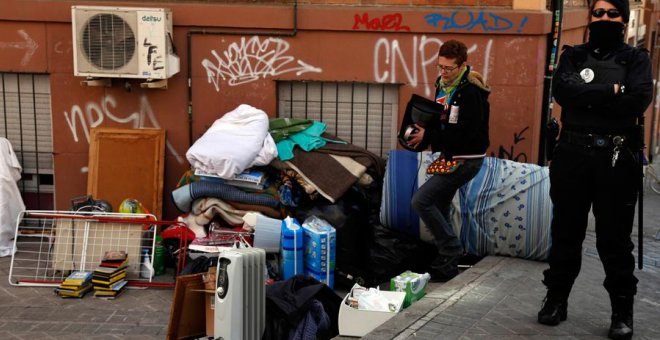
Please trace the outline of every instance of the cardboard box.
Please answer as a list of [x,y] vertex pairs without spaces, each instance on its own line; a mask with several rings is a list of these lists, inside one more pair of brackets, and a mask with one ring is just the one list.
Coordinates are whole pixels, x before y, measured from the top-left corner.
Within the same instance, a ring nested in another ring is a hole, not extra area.
[[304,266],[318,273],[323,273],[330,272],[335,270],[336,252],[336,230],[329,224],[325,221],[319,218],[309,218],[302,224],[303,232]]
[[405,292],[406,294],[404,301],[403,308],[410,306],[414,302],[422,298],[425,294],[426,287],[431,276],[427,273],[422,274],[406,271],[390,280],[390,291]]
[[205,307],[206,329],[206,335],[210,337],[214,337],[215,302],[216,276],[216,272],[217,268],[213,266],[208,269],[208,273],[203,276],[204,285],[205,289]]
[[310,276],[325,284],[330,287],[334,289],[334,270],[329,272],[319,273],[307,267],[306,266],[304,271],[305,275]]
[[[388,312],[361,310],[351,307],[347,303],[347,299],[353,294],[349,292],[341,303],[339,313],[339,332],[341,336],[349,336],[362,337],[396,315],[400,311]],[[401,306],[405,297],[405,292],[399,292],[381,291],[382,294],[399,306]]]

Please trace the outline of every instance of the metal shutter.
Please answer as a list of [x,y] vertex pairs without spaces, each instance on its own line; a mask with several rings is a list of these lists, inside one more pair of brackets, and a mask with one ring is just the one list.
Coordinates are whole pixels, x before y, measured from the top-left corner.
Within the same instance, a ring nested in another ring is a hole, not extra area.
[[278,82],[278,117],[305,118],[324,122],[327,126],[327,132],[335,135],[355,145],[360,146],[382,157],[386,157],[389,150],[396,147],[396,126],[398,106],[398,85],[339,82],[284,82]]
[[44,74],[34,74],[0,73],[0,134],[7,138],[11,143],[23,168],[23,179],[19,186],[23,192],[53,192],[53,172],[52,139],[49,76]]

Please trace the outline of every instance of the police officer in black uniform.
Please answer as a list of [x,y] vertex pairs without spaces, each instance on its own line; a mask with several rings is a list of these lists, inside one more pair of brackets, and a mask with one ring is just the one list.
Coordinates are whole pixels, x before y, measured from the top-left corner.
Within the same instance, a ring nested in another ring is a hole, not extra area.
[[624,43],[625,26],[630,14],[628,0],[597,0],[590,7],[589,39],[587,43],[565,48],[553,81],[553,96],[562,109],[561,116],[562,128],[550,168],[550,194],[553,204],[553,218],[551,228],[552,244],[549,257],[549,269],[545,270],[543,282],[549,290],[538,316],[538,321],[543,324],[556,325],[567,319],[567,299],[581,266],[581,251],[591,208],[596,220],[597,250],[605,270],[604,286],[610,297],[612,312],[609,337],[615,339],[630,339],[633,332],[633,301],[638,280],[633,274],[635,264],[631,236],[638,186],[641,174],[637,153],[642,143],[636,122],[651,102],[653,85],[650,61],[646,50],[630,47]]

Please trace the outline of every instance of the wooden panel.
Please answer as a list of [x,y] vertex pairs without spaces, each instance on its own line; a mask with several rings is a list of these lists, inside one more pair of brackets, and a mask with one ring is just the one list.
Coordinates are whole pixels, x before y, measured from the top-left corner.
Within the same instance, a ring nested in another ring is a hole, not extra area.
[[89,170],[87,192],[95,198],[108,200],[112,205],[114,211],[118,211],[120,203],[127,198],[133,198],[138,200],[153,214],[159,219],[161,219],[164,164],[165,131],[161,129],[131,129],[109,128],[95,128],[91,130],[89,156]]

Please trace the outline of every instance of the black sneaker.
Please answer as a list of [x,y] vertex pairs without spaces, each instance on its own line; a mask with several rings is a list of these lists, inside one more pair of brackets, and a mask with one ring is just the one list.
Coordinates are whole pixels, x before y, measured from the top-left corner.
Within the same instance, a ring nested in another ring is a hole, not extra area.
[[538,322],[542,324],[554,326],[567,319],[567,302],[559,299],[546,297],[543,302],[542,309],[538,313]]

